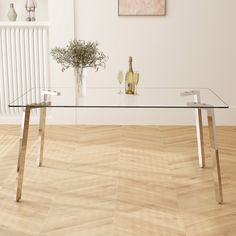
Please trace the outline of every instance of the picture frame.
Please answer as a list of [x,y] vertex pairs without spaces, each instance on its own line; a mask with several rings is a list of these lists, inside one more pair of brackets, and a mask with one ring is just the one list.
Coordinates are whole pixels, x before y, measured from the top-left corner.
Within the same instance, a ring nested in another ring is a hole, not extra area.
[[168,0],[118,0],[118,16],[165,16],[166,14],[166,1]]

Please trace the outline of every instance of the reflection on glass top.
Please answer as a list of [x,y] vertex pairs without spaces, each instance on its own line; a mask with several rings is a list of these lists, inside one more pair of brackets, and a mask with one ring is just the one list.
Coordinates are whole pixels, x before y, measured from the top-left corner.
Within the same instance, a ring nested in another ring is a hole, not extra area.
[[[101,108],[228,108],[228,106],[219,96],[209,89],[199,89],[177,88],[139,88],[137,95],[118,94],[119,90],[116,88],[87,88],[87,93],[86,97],[82,97],[76,98],[75,88],[69,87],[62,88],[51,88],[49,93],[50,95],[43,95],[42,91],[48,91],[47,89],[35,88],[31,89],[23,95],[13,101],[8,107],[24,107],[28,106],[35,107],[60,107]],[[200,95],[201,102],[198,103],[197,96]],[[55,90],[57,93],[53,94]]]

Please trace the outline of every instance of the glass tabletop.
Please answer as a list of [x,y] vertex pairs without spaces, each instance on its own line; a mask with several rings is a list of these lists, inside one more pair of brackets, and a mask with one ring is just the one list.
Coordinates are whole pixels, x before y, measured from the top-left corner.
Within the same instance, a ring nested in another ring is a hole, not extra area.
[[80,97],[76,96],[76,90],[72,87],[64,87],[62,88],[52,88],[48,89],[38,88],[33,88],[28,91],[17,98],[9,104],[9,107],[44,107],[85,108],[230,108],[215,92],[210,89],[206,88],[195,89],[191,88],[138,88],[138,95],[133,95],[119,94],[119,88],[87,88],[87,95],[84,97]]

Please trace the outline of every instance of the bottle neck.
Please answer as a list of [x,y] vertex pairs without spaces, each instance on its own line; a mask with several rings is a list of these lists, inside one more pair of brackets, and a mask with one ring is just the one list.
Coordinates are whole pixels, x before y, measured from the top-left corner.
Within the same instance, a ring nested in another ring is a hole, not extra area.
[[14,4],[10,4],[10,8],[14,8]]
[[129,60],[129,72],[132,72],[133,73],[132,61],[132,57],[130,57]]

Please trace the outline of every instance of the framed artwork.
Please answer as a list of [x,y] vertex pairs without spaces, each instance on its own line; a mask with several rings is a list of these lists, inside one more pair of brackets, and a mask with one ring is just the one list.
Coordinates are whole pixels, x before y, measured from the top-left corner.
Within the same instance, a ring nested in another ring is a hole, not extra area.
[[119,3],[118,10],[118,15],[121,16],[162,16],[166,15],[166,0],[118,0],[118,5]]

